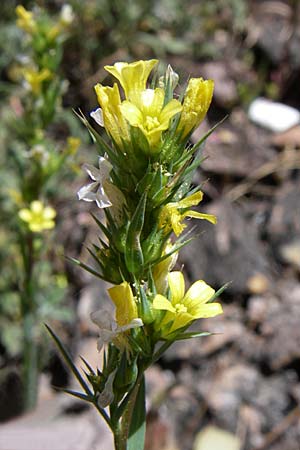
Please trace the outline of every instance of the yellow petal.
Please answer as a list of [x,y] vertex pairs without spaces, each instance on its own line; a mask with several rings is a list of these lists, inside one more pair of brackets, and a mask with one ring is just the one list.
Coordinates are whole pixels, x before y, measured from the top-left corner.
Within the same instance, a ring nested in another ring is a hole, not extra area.
[[168,281],[171,293],[171,300],[173,305],[177,305],[176,304],[181,302],[184,296],[185,287],[185,283],[183,275],[180,271],[175,271],[168,274]]
[[212,288],[202,280],[199,280],[192,284],[193,285],[189,288],[182,301],[183,303],[188,309],[191,314],[193,314],[192,309],[197,306],[205,304],[209,299],[211,299],[215,292],[216,291]]
[[113,87],[103,86],[101,84],[97,84],[94,88],[96,93],[99,104],[101,107],[103,115],[103,120],[106,131],[110,134],[114,141],[120,146],[122,146],[122,139],[129,140],[129,137],[127,123],[121,112],[120,105],[121,107],[121,102],[119,90],[116,82]]
[[25,208],[27,209],[21,209],[18,214],[22,221],[27,222],[27,223],[31,221],[32,217],[32,213],[29,209]]
[[45,207],[43,213],[43,217],[45,220],[49,220],[53,219],[56,215],[56,211],[51,207]]
[[107,290],[109,294],[116,307],[116,320],[119,326],[123,326],[128,324],[134,319],[138,317],[137,312],[137,308],[132,292],[129,282],[124,282]]
[[136,62],[131,63],[119,62],[115,63],[114,66],[104,66],[105,70],[112,74],[116,78],[117,78],[124,90],[127,99],[134,101],[136,94],[146,89],[146,83],[152,69],[157,64],[158,60],[153,59],[146,61],[141,60]]
[[180,102],[178,100],[172,99],[163,109],[161,113],[160,118],[161,122],[165,122],[169,123],[169,120],[182,110],[182,106]]
[[32,202],[31,202],[30,206],[31,210],[34,214],[41,214],[43,210],[43,203],[37,200]]
[[132,126],[139,126],[143,124],[143,116],[140,110],[132,103],[128,101],[124,101],[121,106],[121,111],[123,115],[128,121]]
[[182,132],[183,138],[188,134],[200,124],[204,118],[207,112],[211,102],[213,93],[214,86],[214,82],[211,80],[204,80],[201,78],[191,78],[188,84],[184,99],[182,112],[178,128],[178,131]]
[[214,317],[218,315],[223,313],[223,310],[221,304],[217,303],[212,303],[208,304],[204,304],[200,306],[197,312],[198,313],[192,314],[195,319],[203,318],[207,318]]
[[163,295],[157,294],[154,299],[153,302],[153,309],[162,310],[168,311],[174,313],[176,312],[175,308],[174,308],[169,300],[165,297]]
[[172,333],[177,330],[184,327],[190,323],[194,320],[194,317],[190,314],[187,312],[185,313],[180,313],[175,316],[174,321],[171,327],[168,331],[168,334]]
[[184,217],[188,217],[192,218],[203,219],[208,221],[212,223],[212,224],[216,224],[217,223],[217,219],[216,216],[208,214],[202,213],[195,211],[190,210],[183,214]]
[[199,191],[192,194],[176,203],[178,208],[187,208],[189,207],[198,205],[202,200],[203,198],[203,192],[201,191]]

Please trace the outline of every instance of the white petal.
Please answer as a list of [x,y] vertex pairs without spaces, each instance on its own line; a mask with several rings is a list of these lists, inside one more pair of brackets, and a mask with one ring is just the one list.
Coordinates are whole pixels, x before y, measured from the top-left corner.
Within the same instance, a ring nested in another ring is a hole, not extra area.
[[102,186],[100,185],[95,195],[95,199],[96,203],[99,208],[104,208],[112,206],[112,204],[106,194]]
[[90,112],[90,116],[94,119],[97,124],[103,127],[104,127],[103,115],[102,110],[101,108],[97,108],[96,110]]
[[89,195],[99,184],[98,182],[94,182],[92,183],[91,183],[82,187],[77,193],[78,199],[81,200],[89,201],[93,201],[94,199],[92,200]]
[[96,181],[101,182],[101,174],[100,170],[93,166],[89,164],[84,164],[82,167],[88,174],[92,180]]
[[112,165],[105,157],[100,156],[99,159],[99,173],[101,181],[102,182],[109,179],[110,177],[109,175],[111,171],[113,166]]
[[102,309],[90,313],[90,317],[93,323],[99,327],[101,329],[113,330],[112,329],[112,323],[114,319],[112,315],[109,311]]
[[121,327],[118,327],[117,331],[120,333],[128,330],[134,328],[142,327],[144,325],[142,319],[138,318],[135,318],[128,324]]

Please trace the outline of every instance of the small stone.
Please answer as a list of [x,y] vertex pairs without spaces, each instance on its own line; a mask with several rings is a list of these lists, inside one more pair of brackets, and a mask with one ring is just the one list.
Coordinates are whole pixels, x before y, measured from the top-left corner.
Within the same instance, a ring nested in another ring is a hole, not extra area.
[[263,98],[257,98],[251,103],[248,112],[249,119],[261,126],[274,132],[282,132],[286,131],[296,125],[300,123],[300,112],[296,109],[284,104],[276,102]]
[[236,436],[229,432],[216,427],[209,426],[202,431],[198,434],[195,441],[194,450],[239,450],[241,445],[240,440]]
[[255,273],[255,274],[248,278],[247,282],[246,284],[249,291],[253,294],[262,294],[266,292],[269,288],[270,287],[270,283],[268,279],[264,274],[260,273]]

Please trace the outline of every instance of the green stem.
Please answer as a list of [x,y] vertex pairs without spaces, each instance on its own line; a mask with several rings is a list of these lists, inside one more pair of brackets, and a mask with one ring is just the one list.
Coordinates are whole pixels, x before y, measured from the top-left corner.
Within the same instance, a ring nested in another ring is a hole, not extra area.
[[33,239],[32,233],[28,233],[24,242],[21,243],[24,268],[24,276],[23,289],[21,295],[21,307],[23,322],[23,405],[25,410],[29,410],[35,407],[37,400],[38,374],[38,347],[35,334],[36,322],[36,308],[34,296],[33,281],[34,256]]

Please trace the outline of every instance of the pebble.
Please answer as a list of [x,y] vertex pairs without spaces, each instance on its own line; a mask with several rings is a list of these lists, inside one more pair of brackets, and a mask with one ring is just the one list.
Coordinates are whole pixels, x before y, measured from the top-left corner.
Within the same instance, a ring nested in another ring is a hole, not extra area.
[[287,105],[269,100],[264,98],[257,98],[251,103],[248,112],[249,119],[261,126],[274,132],[282,132],[286,131],[296,125],[300,122],[300,112],[296,109]]

